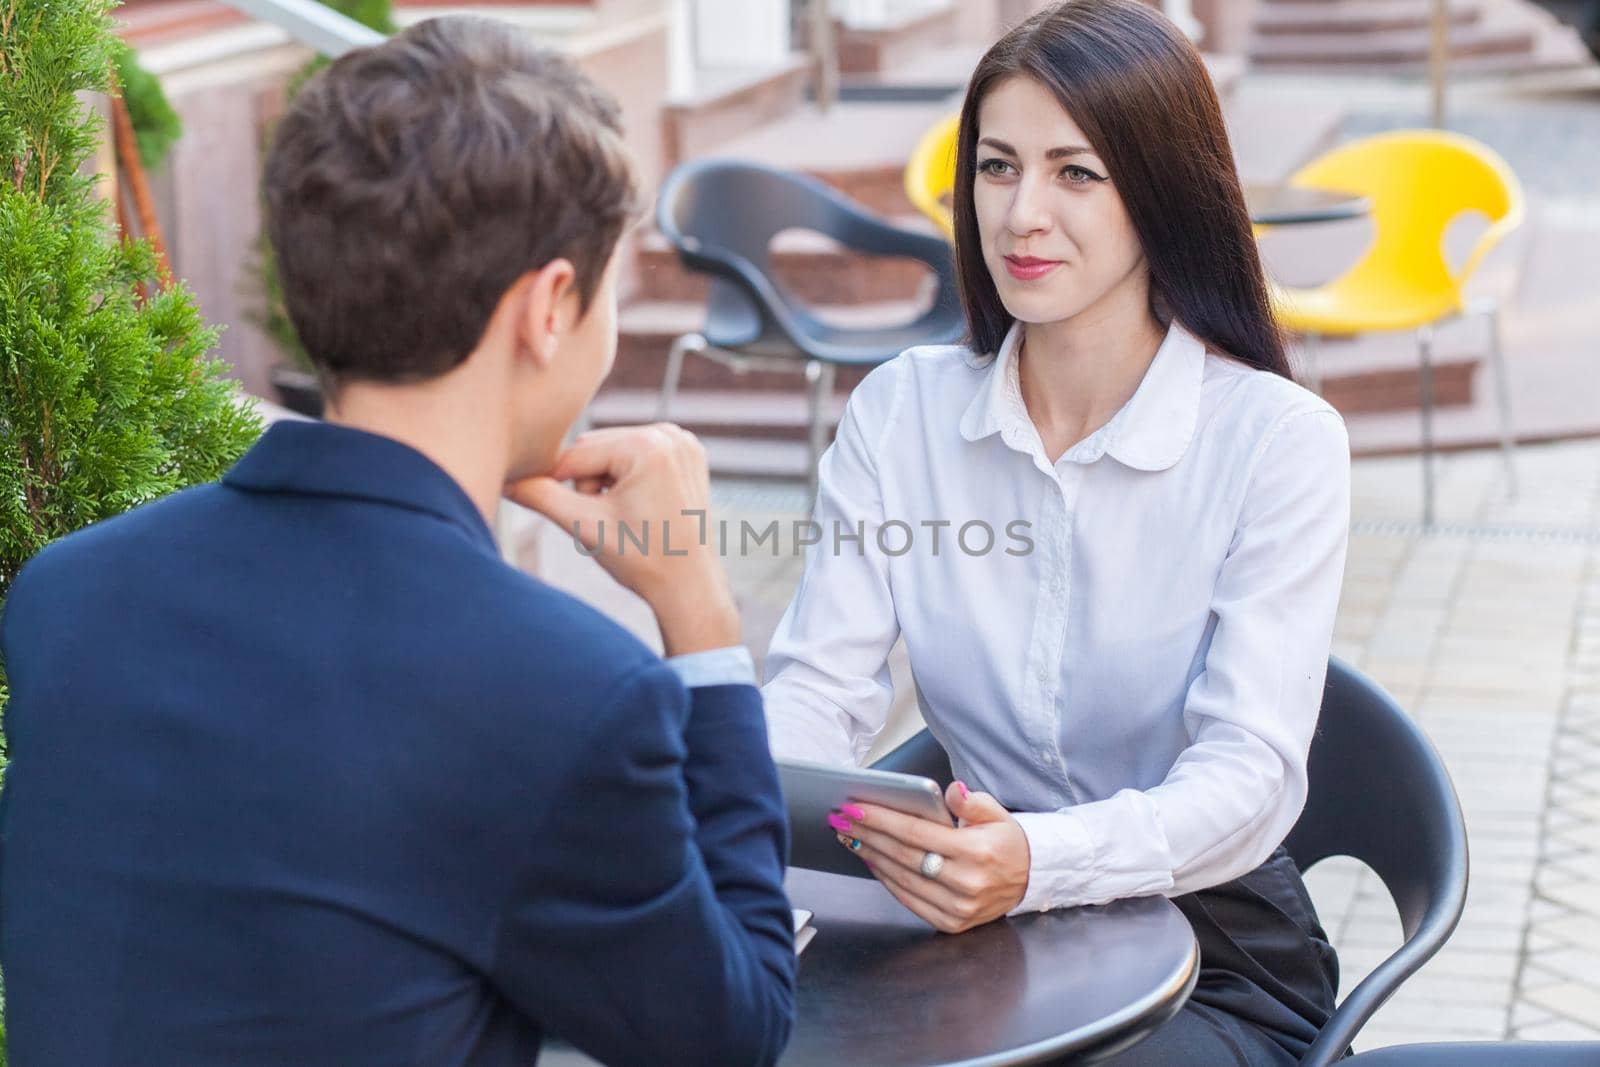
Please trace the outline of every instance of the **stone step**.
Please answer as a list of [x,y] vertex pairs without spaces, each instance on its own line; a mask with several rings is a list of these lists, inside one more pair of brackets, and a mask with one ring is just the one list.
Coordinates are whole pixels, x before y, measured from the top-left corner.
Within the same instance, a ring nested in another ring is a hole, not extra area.
[[1335,144],[1346,117],[1346,111],[1333,93],[1287,107],[1270,88],[1245,83],[1225,102],[1224,113],[1239,175],[1243,182],[1275,186],[1281,184],[1301,167]]
[[705,68],[696,72],[694,92],[689,97],[669,103],[662,111],[663,147],[668,166],[712,152],[716,145],[788,116],[803,104],[811,72],[809,59],[797,52],[777,66],[753,68]]
[[[782,385],[770,384],[745,391],[729,389],[686,389],[678,393],[668,419],[694,432],[706,446],[714,474],[769,477],[805,477],[810,413],[804,385],[799,375],[791,375]],[[1361,366],[1373,362],[1365,341],[1323,341],[1324,397],[1356,426],[1388,426],[1400,419],[1400,433],[1416,417],[1418,380],[1414,353],[1405,352],[1406,365]],[[1446,352],[1438,356],[1434,369],[1435,404],[1443,419],[1473,406],[1482,361],[1473,353]],[[619,388],[609,382],[589,408],[590,425],[597,427],[649,423],[657,418],[659,388]],[[826,417],[830,441],[848,397],[843,388],[829,401]],[[1393,353],[1394,344],[1378,346]],[[1386,438],[1381,448],[1393,448]]]
[[904,195],[904,167],[925,130],[961,106],[961,93],[955,92],[943,100],[903,102],[841,102],[825,113],[814,107],[804,107],[789,117],[718,145],[717,156],[752,160],[783,169],[815,174],[880,216],[910,216],[917,212]]
[[[619,337],[616,361],[606,384],[613,388],[659,389],[671,345],[681,335],[698,331],[704,324],[705,307],[702,303],[655,301],[627,304],[619,313]],[[741,374],[708,359],[691,355],[685,359],[680,384],[684,390],[775,390],[780,392],[801,388],[800,361],[796,359],[796,372],[751,370]],[[916,315],[918,306],[905,302],[811,308],[819,317],[844,325],[866,326],[906,321]],[[841,367],[837,373],[838,390],[845,393],[864,377],[869,368]]]
[[[1324,375],[1321,390],[1323,397],[1342,414],[1360,415],[1420,409],[1420,379],[1414,355],[1409,366],[1378,368],[1365,371],[1338,372],[1338,352],[1329,353],[1325,347],[1321,364]],[[1435,406],[1442,408],[1470,406],[1474,401],[1477,376],[1483,362],[1478,357],[1462,355],[1436,358],[1433,364],[1432,382]]]
[[[679,393],[669,417],[698,433],[763,440],[806,440],[809,417],[806,386],[797,362],[795,372],[753,371],[742,375],[709,360],[692,356],[685,359]],[[1324,338],[1319,361],[1323,395],[1344,414],[1355,415],[1415,410],[1420,400],[1416,351],[1409,333],[1348,339]],[[654,420],[667,351],[677,332],[663,328],[669,308],[658,306],[650,311],[658,319],[651,334],[639,331],[637,319],[625,327],[616,363],[592,411],[596,425],[646,422]],[[1483,340],[1471,329],[1442,334],[1434,362],[1434,401],[1441,408],[1471,405],[1475,400],[1484,353]],[[840,368],[829,410],[830,426],[836,422],[846,396],[868,372],[865,368]],[[686,330],[694,320],[690,308],[670,310]],[[1301,366],[1297,350],[1291,357]]]
[[[780,286],[804,303],[828,305],[914,301],[923,298],[934,283],[934,275],[921,261],[897,257],[868,256],[851,252],[834,240],[813,231],[791,230],[778,234],[770,248],[772,273]],[[676,251],[658,231],[640,237],[636,262],[638,267],[636,298],[641,301],[704,302],[708,294],[709,279],[684,267]],[[892,219],[895,224],[932,234],[932,225],[920,216]]]
[[730,438],[707,436],[699,438],[706,450],[709,468],[713,474],[729,477],[767,478],[793,480],[805,480],[809,473],[809,447],[803,442],[779,440],[752,440],[740,437]]
[[[1253,38],[1250,53],[1253,64],[1262,68],[1356,65],[1367,67],[1382,64],[1426,64],[1431,52],[1431,32],[1424,27],[1366,32],[1289,33],[1260,34]],[[1451,28],[1448,38],[1451,60],[1496,55],[1526,56],[1536,48],[1536,33],[1525,27],[1489,26],[1475,23]]]
[[[1252,25],[1256,34],[1367,33],[1401,29],[1431,29],[1434,0],[1325,0],[1317,2],[1264,3],[1256,12]],[[1447,10],[1451,24],[1458,26],[1473,24],[1482,18],[1482,8],[1478,0],[1451,0]]]
[[852,24],[842,21],[835,22],[835,39],[841,75],[879,72],[913,62],[924,52],[954,43],[957,38],[960,20],[955,0],[946,0],[931,9],[925,4],[906,7],[870,24]]
[[[698,390],[679,391],[666,418],[703,436],[768,441],[779,440],[806,441],[809,431],[809,402],[805,383],[799,375],[793,375],[787,391],[771,390],[756,391]],[[635,425],[658,421],[660,389],[613,388],[608,384],[589,406],[588,418],[592,426]],[[824,418],[831,434],[841,418],[848,394],[836,393],[824,407]]]
[[[1479,0],[1480,19],[1451,28],[1450,77],[1525,75],[1595,68],[1595,63],[1577,31],[1528,0]],[[1430,27],[1364,33],[1310,33],[1256,34],[1251,38],[1250,59],[1260,70],[1285,69],[1331,73],[1402,75],[1426,74],[1432,37]],[[1288,5],[1305,9],[1323,8],[1341,1],[1302,2]]]

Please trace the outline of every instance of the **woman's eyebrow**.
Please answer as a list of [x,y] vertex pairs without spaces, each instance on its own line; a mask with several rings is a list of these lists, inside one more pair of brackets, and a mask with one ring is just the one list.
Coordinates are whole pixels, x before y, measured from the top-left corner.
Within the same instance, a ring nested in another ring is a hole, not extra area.
[[[1051,148],[1045,153],[1045,157],[1052,160],[1079,155],[1095,155],[1094,150],[1087,146],[1074,145]],[[977,142],[980,146],[987,145],[1003,153],[1015,157],[1019,156],[1016,149],[1007,143],[992,137],[983,137]]]

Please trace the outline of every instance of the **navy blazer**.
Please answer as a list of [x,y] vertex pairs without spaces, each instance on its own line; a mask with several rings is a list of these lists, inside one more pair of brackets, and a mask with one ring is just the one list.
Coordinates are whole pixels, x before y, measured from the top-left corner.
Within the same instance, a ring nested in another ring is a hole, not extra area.
[[0,951],[12,1067],[455,1067],[529,1067],[545,1033],[556,1033],[608,1064],[727,1066],[774,1062],[788,1037],[796,963],[783,878],[786,824],[756,688],[737,684],[688,690],[656,654],[589,607],[503,564],[481,516],[456,482],[420,453],[387,438],[322,423],[276,424],[219,484],[188,489],[50,545],[15,580],[0,632],[12,692],[6,725],[12,760],[0,805]]

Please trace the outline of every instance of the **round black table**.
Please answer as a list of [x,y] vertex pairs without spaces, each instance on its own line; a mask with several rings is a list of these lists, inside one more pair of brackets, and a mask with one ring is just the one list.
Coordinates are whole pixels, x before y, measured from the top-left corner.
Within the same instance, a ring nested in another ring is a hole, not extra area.
[[[1181,1009],[1194,985],[1199,954],[1188,920],[1165,898],[1142,898],[1101,906],[1028,915],[993,923],[958,936],[940,935],[897,903],[876,881],[793,869],[785,884],[794,907],[811,910],[817,933],[800,958],[796,1022],[781,1067],[995,1067],[1049,1062],[1063,1057],[1076,1064],[1089,1064],[1136,1043]],[[592,1062],[567,1048],[551,1047],[540,1058],[540,1067],[575,1067]]]
[[1369,215],[1372,207],[1369,197],[1323,189],[1280,185],[1276,186],[1246,183],[1243,188],[1247,207],[1253,224],[1274,226],[1341,221]]

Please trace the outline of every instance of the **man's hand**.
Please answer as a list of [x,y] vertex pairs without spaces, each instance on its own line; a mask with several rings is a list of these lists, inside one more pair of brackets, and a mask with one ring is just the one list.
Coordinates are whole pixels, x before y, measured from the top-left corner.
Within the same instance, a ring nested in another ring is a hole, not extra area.
[[506,497],[546,516],[575,537],[611,575],[650,604],[660,626],[667,656],[738,645],[741,639],[738,614],[725,572],[713,550],[708,532],[710,484],[704,448],[693,435],[674,424],[660,423],[651,426],[607,428],[578,436],[548,474],[507,485]]
[[[858,854],[888,891],[909,909],[943,933],[959,933],[1002,917],[1021,902],[1028,886],[1031,855],[1026,836],[1019,823],[989,794],[971,792],[958,780],[946,790],[946,805],[960,823],[954,828],[871,804],[847,805],[828,819],[843,846]],[[946,859],[936,879],[924,876],[919,869],[925,854],[931,850]]]

